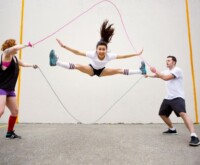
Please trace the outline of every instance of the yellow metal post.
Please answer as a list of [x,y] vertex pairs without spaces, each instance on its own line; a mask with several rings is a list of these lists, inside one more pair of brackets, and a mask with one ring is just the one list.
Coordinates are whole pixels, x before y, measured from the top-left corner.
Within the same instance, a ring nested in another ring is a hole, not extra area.
[[196,122],[195,122],[196,124],[199,123],[198,118],[198,112],[197,97],[196,90],[195,77],[194,68],[193,57],[192,44],[191,37],[190,26],[190,22],[189,11],[188,0],[185,0],[186,4],[186,14],[187,20],[188,36],[189,45],[190,53],[190,62],[191,66],[192,82],[193,87],[194,101],[194,106],[195,110]]
[[[23,42],[23,30],[24,16],[24,0],[21,0],[21,11],[20,26],[20,44],[24,43]],[[17,99],[18,107],[20,103],[20,99],[21,85],[21,68],[20,70],[18,80],[18,86]],[[23,58],[22,57],[22,50],[20,50],[19,53],[19,59]],[[17,124],[19,120],[18,119],[17,117]]]

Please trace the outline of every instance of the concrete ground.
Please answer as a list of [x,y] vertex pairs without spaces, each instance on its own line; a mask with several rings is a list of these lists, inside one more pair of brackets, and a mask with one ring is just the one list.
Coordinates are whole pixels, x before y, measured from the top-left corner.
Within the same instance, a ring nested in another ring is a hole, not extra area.
[[[11,140],[5,138],[7,126],[0,124],[0,165],[162,165],[200,165],[200,146],[196,147],[190,147],[188,143],[190,139],[189,133],[184,124],[175,124],[179,134],[177,135],[162,135],[162,131],[166,130],[166,126],[163,124],[117,124],[112,125],[106,124],[98,125],[70,124],[17,124],[15,128],[17,134],[21,135],[23,139],[17,139]],[[199,125],[195,125],[197,134],[200,136],[200,129]]]

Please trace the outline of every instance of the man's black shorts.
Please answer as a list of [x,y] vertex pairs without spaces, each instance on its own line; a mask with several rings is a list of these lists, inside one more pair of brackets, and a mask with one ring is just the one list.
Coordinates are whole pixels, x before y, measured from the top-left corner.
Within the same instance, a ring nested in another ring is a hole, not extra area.
[[173,110],[177,117],[180,117],[180,112],[185,112],[186,114],[185,101],[183,98],[176,98],[171,100],[164,99],[162,103],[159,111],[159,115],[163,115],[169,117],[172,112]]

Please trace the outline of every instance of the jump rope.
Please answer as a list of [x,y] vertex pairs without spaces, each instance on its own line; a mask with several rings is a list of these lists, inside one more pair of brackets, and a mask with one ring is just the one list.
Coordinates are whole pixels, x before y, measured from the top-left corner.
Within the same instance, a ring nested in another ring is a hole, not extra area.
[[[113,6],[116,10],[120,18],[121,24],[122,22],[123,29],[128,40],[131,46],[136,53],[136,49],[135,49],[131,40],[126,29],[122,16],[118,8],[112,1],[108,0],[103,0],[96,3],[89,8],[85,11],[78,15],[68,22],[58,29],[52,33],[48,35],[40,40],[34,43],[29,42],[28,45],[31,47],[33,47],[51,37],[69,25],[91,10],[98,5],[102,3],[107,2]],[[66,107],[61,100],[57,94],[49,81],[41,69],[40,67],[39,70],[42,75],[51,89],[54,94],[64,109],[67,114],[73,118],[78,124],[79,124],[83,123],[75,117]],[[125,91],[123,95],[112,104],[100,117],[90,124],[94,124],[96,123],[100,120],[116,105],[132,88],[136,86],[143,77],[142,75],[138,80],[131,85],[128,90]],[[140,55],[141,60],[143,61],[150,67],[151,65]]]

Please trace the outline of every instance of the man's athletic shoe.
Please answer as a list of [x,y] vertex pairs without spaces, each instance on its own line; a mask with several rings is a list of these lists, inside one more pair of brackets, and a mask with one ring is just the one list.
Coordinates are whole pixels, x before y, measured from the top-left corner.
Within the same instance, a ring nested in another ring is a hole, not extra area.
[[173,135],[177,135],[178,134],[176,130],[177,129],[173,130],[168,129],[168,130],[163,132],[163,134]]
[[57,63],[58,58],[55,54],[55,51],[53,50],[51,50],[49,56],[50,62],[50,66],[56,66],[56,61]]
[[191,136],[191,141],[189,143],[190,146],[196,146],[200,145],[200,142],[198,138],[199,137]]
[[143,60],[141,63],[141,67],[139,68],[144,76],[145,75],[147,74],[145,63]]
[[12,132],[7,132],[6,137],[7,138],[13,139],[17,138],[21,139],[21,136],[18,136],[18,135],[13,132],[15,131],[10,131]]

